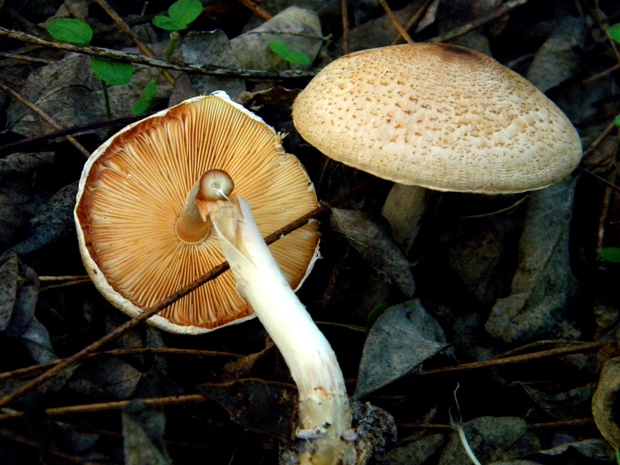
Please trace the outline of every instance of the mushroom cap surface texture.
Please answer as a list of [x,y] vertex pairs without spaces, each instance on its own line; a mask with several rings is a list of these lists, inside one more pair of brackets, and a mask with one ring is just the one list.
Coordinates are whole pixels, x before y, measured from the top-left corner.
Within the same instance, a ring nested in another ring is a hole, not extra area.
[[494,194],[523,192],[548,186],[561,180],[574,170],[582,157],[582,146],[577,132],[563,112],[530,82],[486,55],[463,47],[445,44],[418,43],[371,49],[345,55],[326,66],[298,96],[293,106],[293,121],[300,135],[328,157],[388,180],[407,185],[417,185],[436,190]]
[[[318,206],[314,188],[304,168],[295,156],[285,153],[280,136],[260,118],[231,100],[221,91],[212,95],[194,98],[128,126],[112,137],[94,152],[85,165],[79,185],[75,217],[81,254],[87,271],[98,289],[111,303],[130,316],[135,316],[182,288],[224,261],[214,228],[205,239],[189,244],[178,237],[175,227],[189,192],[205,171],[212,169],[225,170],[234,180],[236,193],[249,201],[261,234],[270,234]],[[253,311],[236,290],[234,277],[229,270],[148,319],[149,323],[163,330],[184,334],[198,334],[254,317]],[[302,283],[318,255],[319,238],[316,222],[304,226],[270,245],[270,249],[294,290]]]

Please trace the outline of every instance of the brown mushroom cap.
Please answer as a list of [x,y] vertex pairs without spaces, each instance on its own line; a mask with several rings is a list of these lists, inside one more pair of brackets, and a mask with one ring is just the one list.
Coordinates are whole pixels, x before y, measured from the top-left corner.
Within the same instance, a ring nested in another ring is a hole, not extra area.
[[365,50],[341,57],[324,68],[297,97],[293,107],[294,124],[302,137],[329,157],[382,178],[403,184],[416,185],[436,190],[484,193],[512,193],[541,188],[557,182],[574,170],[582,156],[582,147],[577,132],[563,112],[527,80],[484,54],[455,45],[420,43]]
[[[234,180],[236,193],[248,201],[263,236],[271,233],[318,206],[313,185],[297,158],[284,152],[279,135],[258,117],[219,92],[210,96],[194,98],[125,128],[102,145],[87,161],[80,181],[75,216],[81,253],[87,270],[100,292],[116,306],[129,315],[134,316],[185,286],[225,260],[220,250],[215,232],[195,243],[184,242],[177,235],[175,225],[183,209],[187,195],[204,172],[211,169],[225,170]],[[246,301],[236,293],[233,274],[228,271],[184,297],[148,321],[155,326],[168,331],[186,334],[200,334],[227,324],[243,321],[254,316]],[[301,284],[317,256],[318,236],[316,224],[310,224],[271,244],[270,249],[294,289]]]

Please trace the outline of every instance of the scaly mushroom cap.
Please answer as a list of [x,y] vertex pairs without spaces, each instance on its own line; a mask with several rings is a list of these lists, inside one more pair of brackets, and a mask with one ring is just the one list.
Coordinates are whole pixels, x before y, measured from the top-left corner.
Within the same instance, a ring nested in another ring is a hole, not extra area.
[[340,57],[322,70],[297,97],[293,107],[294,124],[302,137],[329,157],[382,178],[409,185],[417,185],[437,190],[485,193],[515,193],[544,187],[559,181],[573,171],[581,159],[582,149],[578,134],[563,112],[527,80],[484,54],[455,45],[420,43],[365,50]]
[[[266,236],[318,206],[313,185],[297,158],[284,152],[279,135],[258,117],[232,101],[221,91],[210,96],[194,98],[125,128],[102,145],[87,161],[80,181],[75,216],[81,253],[87,270],[96,286],[108,300],[130,316],[134,316],[185,286],[225,260],[220,250],[215,232],[211,231],[205,238],[191,243],[178,238],[176,225],[188,194],[196,182],[209,169],[225,170],[234,181],[236,193],[249,201],[261,233]],[[186,334],[200,334],[227,324],[243,321],[254,316],[246,301],[237,294],[232,273],[226,272],[149,319],[149,323],[164,330]],[[293,288],[297,288],[305,278],[318,254],[318,236],[316,224],[310,224],[271,244],[270,249]]]

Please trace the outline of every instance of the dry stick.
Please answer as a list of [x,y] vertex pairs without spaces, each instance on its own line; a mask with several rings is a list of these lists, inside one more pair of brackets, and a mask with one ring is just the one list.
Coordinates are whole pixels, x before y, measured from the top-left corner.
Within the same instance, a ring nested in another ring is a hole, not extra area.
[[[245,355],[232,353],[206,350],[194,349],[166,348],[138,348],[134,349],[114,349],[93,353],[86,357],[85,360],[105,355],[114,355],[118,356],[129,355],[174,355],[210,357],[235,358],[243,357]],[[21,368],[7,372],[0,373],[0,380],[4,380],[28,375],[45,370],[62,362],[65,359],[60,359],[48,363]]]
[[432,42],[444,42],[459,37],[488,23],[500,17],[505,15],[514,9],[527,3],[530,0],[510,0],[486,16],[473,21],[442,36],[438,36],[430,40]]
[[[87,413],[115,410],[120,410],[136,400],[126,400],[122,401],[117,401],[78,405],[43,409],[42,412],[46,417],[52,417],[61,415]],[[139,399],[148,406],[153,406],[157,407],[175,405],[184,405],[190,403],[200,403],[209,401],[209,398],[201,394],[190,394],[185,395],[155,398]],[[16,411],[0,415],[0,421],[13,419],[23,417],[26,412]]]
[[587,78],[582,81],[581,84],[588,84],[599,79],[601,79],[618,70],[620,70],[620,63],[619,63],[606,70],[594,75]]
[[499,358],[484,361],[461,364],[455,366],[432,369],[425,371],[418,376],[422,377],[456,372],[468,372],[488,368],[515,364],[527,362],[588,351],[599,349],[611,341],[597,341],[599,342],[584,343],[573,346],[547,350],[533,353]]
[[120,117],[106,120],[96,123],[91,123],[84,125],[67,128],[25,138],[15,142],[5,144],[0,146],[0,155],[12,151],[18,151],[24,149],[27,145],[39,142],[40,143],[56,139],[89,131],[103,127],[108,127],[114,125],[120,125],[124,126],[144,118],[150,114],[146,113],[141,115]]
[[413,42],[407,31],[400,23],[398,19],[392,11],[388,4],[386,0],[379,0],[390,20],[401,36],[405,39],[407,43],[412,44]]
[[[204,284],[220,275],[230,268],[226,262],[215,267],[192,283],[166,298],[154,306],[144,310],[140,315],[129,320],[111,332],[48,370],[0,399],[0,408],[6,407],[29,393],[61,372],[97,351],[106,344],[116,339],[138,325]],[[310,220],[329,212],[330,208],[341,204],[364,192],[373,181],[369,180],[327,204],[319,207],[266,237],[265,241],[269,244],[304,225]]]
[[0,58],[5,58],[14,60],[40,64],[47,65],[53,63],[53,61],[46,59],[31,57],[23,55],[3,52],[0,52]]
[[341,7],[342,29],[343,50],[343,54],[346,55],[349,53],[349,32],[348,11],[347,0],[341,0],[340,3]]
[[[0,84],[0,88],[18,100],[32,111],[38,115],[56,129],[64,129],[57,122],[46,113],[39,108],[32,102],[10,88],[1,83]],[[73,136],[67,136],[67,139],[83,154],[87,157],[90,157],[90,152],[85,149]]]
[[[416,12],[410,19],[405,26],[405,30],[408,31],[418,24],[424,15],[428,10],[428,9],[434,0],[427,0]],[[394,45],[399,44],[404,42],[405,40],[401,34],[399,34],[392,43]]]
[[0,27],[0,36],[46,47],[89,55],[102,57],[124,62],[135,63],[165,69],[208,75],[234,77],[254,79],[285,79],[315,76],[316,72],[311,70],[287,70],[279,71],[219,68],[206,65],[195,65],[189,64],[181,65],[164,60],[92,46],[78,45],[47,40],[28,34]]
[[2,429],[0,429],[0,438],[6,439],[21,445],[36,449],[39,451],[44,451],[43,456],[53,457],[55,459],[62,460],[62,463],[84,465],[102,465],[111,463],[107,460],[103,461],[96,461],[88,460],[78,456],[68,454],[55,448],[51,448],[47,445],[24,436]]
[[[141,41],[135,33],[105,0],[96,0],[97,4],[109,15],[120,30],[129,36],[140,51],[145,55],[149,57],[153,57],[155,56],[148,46]],[[166,71],[162,72],[163,77],[167,80],[170,85],[174,85],[175,79]]]
[[250,0],[238,0],[240,3],[251,11],[264,21],[268,21],[273,17],[269,13],[257,5],[254,1]]

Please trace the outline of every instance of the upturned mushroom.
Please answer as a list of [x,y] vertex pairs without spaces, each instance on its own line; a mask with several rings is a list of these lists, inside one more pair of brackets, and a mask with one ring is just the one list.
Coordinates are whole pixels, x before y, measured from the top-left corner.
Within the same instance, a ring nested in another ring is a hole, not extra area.
[[[237,191],[251,202],[260,231],[266,236],[319,205],[312,184],[297,158],[284,152],[280,135],[255,115],[219,92],[209,96],[196,97],[124,128],[95,151],[87,161],[80,180],[75,215],[79,244],[85,267],[96,287],[111,303],[130,316],[134,316],[185,286],[224,261],[217,236],[210,223],[202,220],[195,204],[199,178],[207,171],[213,169],[225,170],[235,179]],[[149,323],[163,330],[185,334],[201,334],[223,326],[244,321],[255,316],[250,305],[236,292],[233,274],[228,271],[149,319]],[[291,286],[296,289],[304,280],[318,254],[318,234],[316,224],[311,223],[272,244],[270,248]]]
[[[297,159],[284,153],[278,135],[261,120],[220,92],[211,96],[193,99],[127,128],[107,142],[89,159],[81,180],[75,216],[84,263],[99,290],[124,312],[133,315],[197,277],[225,259],[230,263],[229,279],[213,282],[210,290],[195,295],[151,323],[165,330],[187,334],[203,332],[233,321],[257,315],[284,358],[298,389],[299,401],[297,438],[284,456],[302,465],[351,465],[356,463],[356,450],[352,438],[345,435],[351,427],[352,417],[343,376],[333,350],[293,291],[293,287],[301,282],[317,255],[318,238],[315,224],[302,228],[268,247],[263,239],[265,233],[274,231],[317,205],[313,187]],[[233,188],[245,197],[232,194]]]
[[293,122],[302,137],[328,157],[395,183],[384,205],[383,214],[392,225],[396,239],[408,249],[423,208],[427,190],[495,194],[517,193],[542,188],[558,182],[569,175],[577,167],[582,155],[582,147],[577,132],[563,112],[541,92],[524,78],[486,55],[463,47],[445,44],[417,43],[365,50],[344,56],[331,63],[318,73],[298,96],[293,106]]

